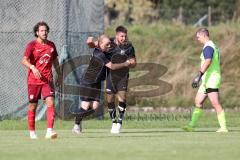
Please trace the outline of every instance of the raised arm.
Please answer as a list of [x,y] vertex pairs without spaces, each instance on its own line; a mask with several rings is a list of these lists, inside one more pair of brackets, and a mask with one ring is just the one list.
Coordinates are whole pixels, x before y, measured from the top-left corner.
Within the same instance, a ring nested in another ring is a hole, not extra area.
[[88,37],[86,42],[89,47],[90,48],[94,48],[98,46],[98,41],[94,41],[94,37]]

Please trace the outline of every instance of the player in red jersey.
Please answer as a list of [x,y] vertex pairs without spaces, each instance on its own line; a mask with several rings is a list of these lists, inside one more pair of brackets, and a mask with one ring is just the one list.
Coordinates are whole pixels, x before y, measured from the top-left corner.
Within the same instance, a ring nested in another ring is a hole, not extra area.
[[[35,25],[33,29],[36,39],[27,44],[24,55],[22,60],[22,64],[28,68],[28,79],[27,77],[29,105],[28,110],[28,126],[30,134],[30,139],[38,139],[35,130],[35,114],[38,103],[38,101],[42,96],[47,106],[47,114],[46,112],[47,120],[47,132],[45,138],[50,139],[57,138],[57,133],[53,129],[55,113],[54,100],[54,91],[53,80],[52,67],[53,65],[58,75],[61,77],[59,64],[57,56],[58,56],[56,49],[55,44],[47,39],[49,31],[49,26],[44,22],[40,22]],[[61,80],[59,76],[58,80]]]

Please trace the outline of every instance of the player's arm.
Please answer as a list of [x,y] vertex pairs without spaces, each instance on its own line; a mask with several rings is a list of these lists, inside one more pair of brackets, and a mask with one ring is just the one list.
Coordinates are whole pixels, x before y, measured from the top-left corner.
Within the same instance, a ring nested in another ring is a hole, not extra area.
[[128,60],[123,63],[116,63],[108,62],[105,66],[111,69],[111,70],[115,70],[120,69],[125,67],[129,67],[131,64],[132,62],[133,64],[132,60]]
[[131,60],[132,63],[131,64],[129,67],[131,68],[135,68],[137,64],[136,58],[135,57],[133,58],[128,59]]
[[212,47],[208,46],[204,48],[203,53],[205,61],[204,62],[200,69],[200,73],[201,72],[204,74],[207,70],[211,64],[214,52],[214,49]]
[[55,70],[57,74],[56,81],[57,85],[56,83],[57,86],[61,84],[62,84],[63,79],[63,75],[62,74],[60,65],[57,56],[53,61],[53,65]]
[[204,63],[200,69],[200,73],[201,72],[204,74],[211,64],[212,60],[213,59],[207,58],[209,59],[205,59]]
[[137,63],[136,57],[135,54],[135,50],[133,46],[132,45],[130,52],[131,53],[129,59],[130,61],[130,58],[132,62],[130,66],[128,67],[132,68],[136,67]]
[[61,75],[61,71],[59,62],[57,56],[53,61],[53,65],[55,70],[58,75]]
[[94,48],[98,46],[98,41],[94,41],[94,37],[88,37],[86,42],[89,47],[90,48]]
[[32,64],[30,62],[29,58],[26,56],[24,56],[22,60],[22,64],[31,70],[36,78],[40,79],[42,77],[38,69]]
[[197,75],[193,80],[192,85],[193,88],[197,88],[199,85],[201,78],[203,75],[207,70],[211,64],[213,56],[214,50],[212,47],[208,46],[206,47],[205,47],[203,51],[204,59],[205,59],[203,64],[200,69]]

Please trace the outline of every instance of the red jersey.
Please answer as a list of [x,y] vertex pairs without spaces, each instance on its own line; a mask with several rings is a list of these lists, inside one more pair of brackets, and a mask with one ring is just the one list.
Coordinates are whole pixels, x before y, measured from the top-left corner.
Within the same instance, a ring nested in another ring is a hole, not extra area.
[[37,41],[38,40],[34,40],[29,43],[28,44],[25,51],[24,56],[28,57],[30,59],[30,63],[36,67],[39,71],[41,74],[41,79],[36,78],[31,70],[29,68],[28,75],[28,84],[45,84],[53,81],[52,69],[53,61],[58,55],[56,49],[55,45],[54,43],[50,41],[46,41],[46,43],[42,44]]

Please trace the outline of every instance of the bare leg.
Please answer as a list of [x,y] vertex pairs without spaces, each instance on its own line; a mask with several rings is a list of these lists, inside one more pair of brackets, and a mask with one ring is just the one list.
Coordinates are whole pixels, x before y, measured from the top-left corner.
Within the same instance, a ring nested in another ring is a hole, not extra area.
[[203,104],[207,97],[207,94],[197,92],[199,93],[196,94],[195,101],[195,106],[200,108],[204,105]]
[[223,110],[219,100],[219,92],[210,92],[212,93],[208,93],[208,96],[210,101],[212,105],[216,111],[217,114],[220,114],[222,111]]

